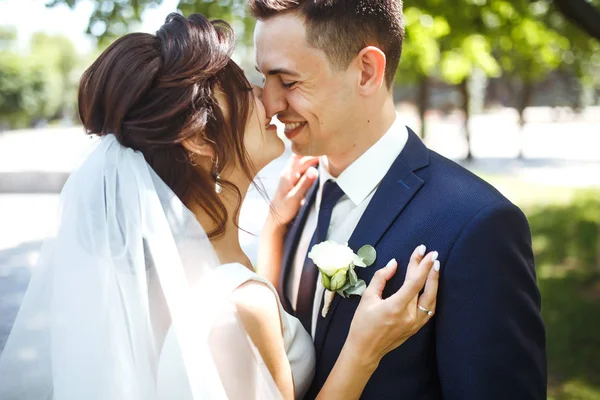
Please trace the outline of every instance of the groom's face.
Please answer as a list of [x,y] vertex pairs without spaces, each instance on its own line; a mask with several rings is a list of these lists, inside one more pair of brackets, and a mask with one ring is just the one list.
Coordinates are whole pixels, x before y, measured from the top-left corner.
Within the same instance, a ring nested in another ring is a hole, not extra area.
[[292,143],[293,150],[296,154],[317,156],[344,153],[352,141],[349,136],[353,134],[353,117],[357,113],[356,91],[357,73],[351,68],[342,71],[333,67],[323,51],[308,45],[306,38],[306,28],[301,18],[290,12],[257,22],[255,33],[255,51],[257,69],[265,77],[263,100],[268,117],[277,116],[280,121],[285,124],[285,134]]

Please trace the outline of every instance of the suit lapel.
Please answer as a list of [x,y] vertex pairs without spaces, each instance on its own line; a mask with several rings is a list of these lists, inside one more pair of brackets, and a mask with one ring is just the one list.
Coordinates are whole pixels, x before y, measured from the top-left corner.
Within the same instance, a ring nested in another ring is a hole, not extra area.
[[291,305],[287,292],[287,282],[295,257],[298,244],[301,238],[302,232],[311,208],[316,198],[317,190],[319,186],[319,178],[307,192],[305,204],[301,208],[296,217],[291,223],[284,242],[283,256],[282,258],[279,285],[277,289],[280,298],[285,310],[290,314],[294,316],[294,311]]
[[[366,244],[376,247],[380,240],[388,229],[425,182],[413,172],[425,167],[429,164],[429,151],[413,131],[409,129],[409,138],[402,152],[396,159],[382,181],[349,240],[348,245],[355,252]],[[315,345],[317,357],[319,357],[330,323],[338,305],[342,298],[336,294],[326,318],[319,315],[317,322],[317,327],[315,335]]]

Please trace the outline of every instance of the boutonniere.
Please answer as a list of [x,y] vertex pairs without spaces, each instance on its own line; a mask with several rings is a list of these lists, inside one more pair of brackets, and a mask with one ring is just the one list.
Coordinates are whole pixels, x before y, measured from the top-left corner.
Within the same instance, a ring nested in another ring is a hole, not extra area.
[[342,245],[332,241],[325,241],[313,246],[308,255],[319,269],[322,283],[325,289],[324,304],[321,315],[325,318],[336,293],[345,298],[351,295],[357,295],[361,297],[366,288],[366,284],[363,280],[359,279],[355,271],[355,267],[364,268],[370,266],[375,262],[376,256],[376,251],[372,246],[368,245],[362,246],[356,254],[346,245]]

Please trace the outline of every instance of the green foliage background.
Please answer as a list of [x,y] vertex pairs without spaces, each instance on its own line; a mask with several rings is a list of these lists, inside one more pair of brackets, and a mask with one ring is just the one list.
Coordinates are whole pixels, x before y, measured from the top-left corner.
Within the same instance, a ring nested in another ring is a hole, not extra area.
[[[419,84],[422,92],[418,106],[422,117],[428,106],[429,84],[432,79],[459,86],[464,99],[463,108],[468,118],[469,104],[468,80],[475,72],[491,77],[507,76],[521,86],[522,110],[530,100],[529,86],[546,78],[552,71],[561,70],[576,76],[583,85],[600,87],[600,41],[590,37],[563,16],[553,0],[405,0],[406,39],[401,63],[397,73],[397,82],[404,85]],[[68,38],[38,34],[32,39],[30,55],[22,55],[10,49],[15,40],[14,30],[0,27],[0,122],[13,128],[31,125],[38,121],[73,116],[73,96],[77,78],[88,58],[77,54]],[[162,4],[163,0],[94,0],[94,10],[89,20],[88,33],[97,38],[98,47],[102,49],[116,38],[130,31],[141,22],[144,11]],[[254,20],[248,15],[245,0],[179,0],[177,10],[185,15],[198,12],[214,19],[223,19],[232,23],[238,35],[242,65],[252,63],[251,51]],[[74,9],[81,0],[47,0],[47,6],[66,5]],[[600,10],[600,0],[577,0],[587,2]]]

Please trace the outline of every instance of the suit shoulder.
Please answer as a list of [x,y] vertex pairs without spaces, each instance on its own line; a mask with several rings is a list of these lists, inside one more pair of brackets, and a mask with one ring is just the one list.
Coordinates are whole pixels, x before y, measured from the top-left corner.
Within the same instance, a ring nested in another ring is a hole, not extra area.
[[430,151],[431,154],[429,167],[424,170],[424,177],[428,185],[432,189],[439,193],[445,200],[460,204],[465,203],[472,208],[483,208],[497,202],[499,206],[511,207],[517,207],[493,186],[464,167],[444,157],[433,151]]

